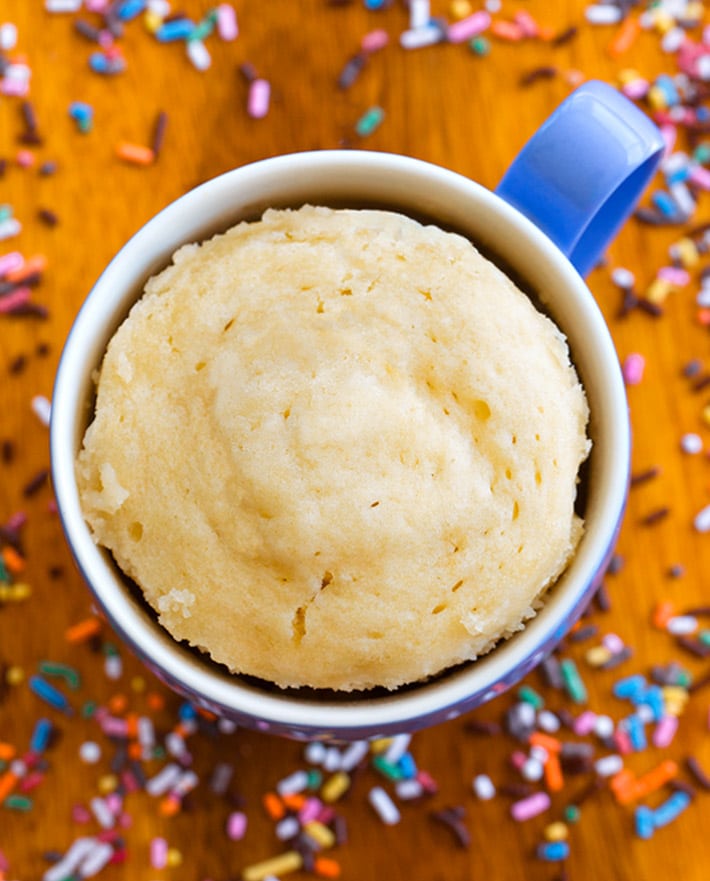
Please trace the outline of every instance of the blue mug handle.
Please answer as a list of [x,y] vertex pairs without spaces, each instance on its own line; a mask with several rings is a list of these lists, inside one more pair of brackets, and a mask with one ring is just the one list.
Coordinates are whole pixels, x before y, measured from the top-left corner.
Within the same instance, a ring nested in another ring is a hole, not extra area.
[[496,190],[497,194],[534,222],[569,258],[583,277],[599,262],[606,248],[630,214],[653,175],[664,152],[665,145],[659,130],[645,114],[615,89],[600,81],[589,81],[578,88],[562,103],[525,145],[504,176]]

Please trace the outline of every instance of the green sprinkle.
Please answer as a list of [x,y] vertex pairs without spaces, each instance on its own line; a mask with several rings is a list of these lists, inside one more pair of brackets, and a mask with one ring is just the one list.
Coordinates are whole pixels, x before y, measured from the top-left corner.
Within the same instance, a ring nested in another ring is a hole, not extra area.
[[586,703],[587,699],[587,691],[577,669],[575,662],[571,659],[565,659],[561,661],[560,670],[566,690],[570,698],[576,703],[581,704]]
[[469,47],[472,53],[481,57],[489,55],[490,50],[490,43],[484,36],[478,36],[469,41]]
[[355,126],[355,130],[358,136],[365,137],[373,133],[380,125],[384,118],[384,112],[382,108],[375,106],[366,111],[357,122]]
[[531,705],[537,710],[541,709],[544,705],[544,700],[542,696],[537,693],[534,689],[524,684],[518,691],[517,695],[519,700],[523,702]]
[[15,794],[9,796],[4,800],[3,805],[6,808],[22,812],[29,812],[33,806],[33,802],[29,797]]
[[46,675],[59,677],[66,681],[71,689],[76,690],[80,687],[81,682],[79,674],[75,669],[64,664],[48,661],[40,662],[39,668],[40,672]]
[[102,649],[105,656],[110,657],[115,656],[119,654],[118,648],[112,643],[108,642],[103,642]]
[[307,787],[312,790],[316,790],[320,788],[323,780],[323,775],[320,771],[313,769],[308,771],[307,776]]
[[0,555],[0,582],[9,583],[11,580],[5,566],[3,558]]
[[387,761],[383,755],[377,755],[372,759],[372,764],[383,776],[392,781],[397,781],[402,779],[403,777],[402,771],[395,765]]
[[710,645],[710,630],[703,630],[699,632],[698,637],[700,642],[705,645]]
[[13,217],[11,205],[3,204],[0,207],[0,222],[3,222]]
[[573,804],[567,805],[564,810],[564,818],[566,822],[571,823],[576,823],[579,821],[581,813],[579,807]]
[[202,40],[210,35],[214,29],[216,16],[213,17],[208,15],[198,24],[194,28],[187,37],[187,41]]
[[97,706],[95,702],[91,701],[88,701],[83,704],[81,711],[82,717],[87,718],[92,718],[96,712]]
[[693,152],[693,159],[699,163],[704,164],[710,161],[710,145],[704,144],[699,144]]

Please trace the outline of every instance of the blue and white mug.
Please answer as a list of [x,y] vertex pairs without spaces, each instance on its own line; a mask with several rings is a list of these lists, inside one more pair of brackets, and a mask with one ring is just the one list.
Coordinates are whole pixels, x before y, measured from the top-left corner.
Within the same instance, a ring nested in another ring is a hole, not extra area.
[[[175,201],[149,222],[121,250],[102,274],[80,311],[67,340],[56,378],[51,421],[51,462],[56,499],[69,546],[104,615],[126,642],[163,681],[199,706],[250,727],[298,738],[357,739],[413,730],[459,716],[515,684],[555,647],[584,609],[598,586],[612,553],[625,504],[630,460],[630,435],[624,387],[615,350],[602,315],[583,280],[630,212],[650,179],[663,152],[663,140],[649,119],[615,90],[599,82],[589,82],[572,94],[529,141],[494,193],[456,173],[401,155],[358,151],[320,151],[281,156],[238,168],[202,185]],[[463,233],[522,282],[566,334],[574,362],[587,393],[593,446],[586,479],[585,534],[567,570],[550,590],[539,613],[522,630],[483,657],[430,680],[392,693],[333,696],[263,687],[226,671],[173,639],[128,586],[109,553],[95,545],[81,511],[74,464],[91,413],[94,375],[110,338],[140,294],[147,278],[167,265],[174,251],[186,242],[200,241],[242,219],[258,217],[267,207],[298,206],[304,203],[387,207]]]

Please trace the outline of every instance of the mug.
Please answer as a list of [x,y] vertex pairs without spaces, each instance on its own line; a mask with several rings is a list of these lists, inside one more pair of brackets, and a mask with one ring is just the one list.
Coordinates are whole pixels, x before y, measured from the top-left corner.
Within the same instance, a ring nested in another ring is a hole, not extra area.
[[[248,727],[301,739],[353,740],[411,731],[461,715],[516,683],[550,652],[578,618],[600,583],[612,552],[625,505],[630,461],[630,436],[626,398],[618,361],[607,327],[582,277],[593,267],[649,181],[665,148],[659,132],[646,116],[616,91],[600,82],[589,82],[570,95],[523,149],[495,193],[452,171],[400,155],[360,151],[318,151],[275,157],[239,168],[201,185],[165,208],[125,245],[102,274],[81,309],[67,339],[56,376],[50,430],[52,476],[59,513],[71,551],[102,612],[119,635],[164,682],[199,707]],[[169,636],[145,602],[133,593],[107,550],[97,547],[82,514],[73,465],[92,414],[95,371],[99,368],[107,343],[141,293],[147,279],[168,264],[174,251],[187,242],[200,241],[244,219],[257,219],[267,207],[296,207],[307,203],[333,206],[389,208],[461,233],[521,281],[568,337],[572,358],[589,399],[592,446],[586,479],[585,533],[567,569],[549,591],[538,614],[520,632],[495,647],[489,654],[424,682],[389,693],[321,694],[309,690],[279,691],[233,674]]]

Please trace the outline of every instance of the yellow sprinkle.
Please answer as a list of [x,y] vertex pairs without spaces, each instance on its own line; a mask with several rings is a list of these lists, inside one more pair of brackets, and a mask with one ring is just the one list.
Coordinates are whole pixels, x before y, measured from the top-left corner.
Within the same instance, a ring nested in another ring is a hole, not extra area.
[[349,775],[341,770],[335,773],[322,785],[320,794],[322,799],[327,803],[333,803],[339,800],[345,792],[349,789],[351,781]]
[[158,14],[149,10],[144,14],[144,23],[147,30],[151,33],[155,33],[160,28],[163,23],[164,19]]
[[131,679],[131,688],[134,692],[139,693],[143,693],[146,689],[146,682],[144,678],[140,676],[136,676]]
[[560,821],[556,821],[546,826],[543,833],[547,841],[559,841],[566,840],[568,836],[568,828],[566,824]]
[[674,18],[666,12],[657,9],[654,13],[653,20],[653,24],[658,33],[664,34],[675,25]]
[[687,2],[683,12],[683,16],[686,21],[701,21],[703,14],[703,2]]
[[20,666],[11,666],[6,670],[5,677],[6,683],[11,686],[16,686],[23,682],[25,678],[25,672]]
[[172,868],[177,867],[181,865],[183,861],[183,857],[181,852],[175,848],[169,848],[166,855],[166,862],[167,866]]
[[6,602],[10,600],[12,596],[12,585],[5,583],[0,583],[0,602]]
[[652,86],[647,93],[647,99],[653,110],[662,110],[667,108],[667,103],[665,95],[662,89],[657,86]]
[[306,834],[318,844],[322,848],[329,848],[334,846],[336,840],[335,835],[331,829],[318,821],[312,821],[305,824],[303,828]]
[[380,738],[371,742],[370,747],[372,754],[379,754],[384,752],[391,746],[392,742],[392,738]]
[[27,599],[31,596],[32,590],[29,584],[20,582],[14,583],[11,588],[11,594],[10,599],[13,601],[22,601]]
[[604,645],[600,645],[590,648],[585,654],[585,659],[592,667],[599,667],[606,663],[611,657],[611,652]]
[[118,779],[115,775],[109,774],[101,776],[97,783],[97,788],[102,795],[106,795],[115,791],[120,783]]
[[702,420],[705,424],[710,425],[710,403],[703,408],[701,415]]
[[472,7],[469,0],[452,0],[449,8],[451,17],[456,20],[460,20],[469,16],[472,12]]
[[279,876],[285,874],[301,869],[303,864],[303,858],[298,852],[292,850],[250,866],[244,869],[242,873],[242,877],[243,881],[262,881],[271,875]]
[[642,78],[638,71],[630,68],[626,68],[618,73],[618,80],[621,86],[638,80]]
[[697,248],[692,239],[685,237],[679,240],[672,246],[671,250],[680,260],[684,268],[689,269],[696,265],[699,260],[699,256]]
[[664,302],[671,290],[671,286],[669,282],[661,278],[656,278],[649,286],[646,291],[646,299],[655,304],[660,304]]

